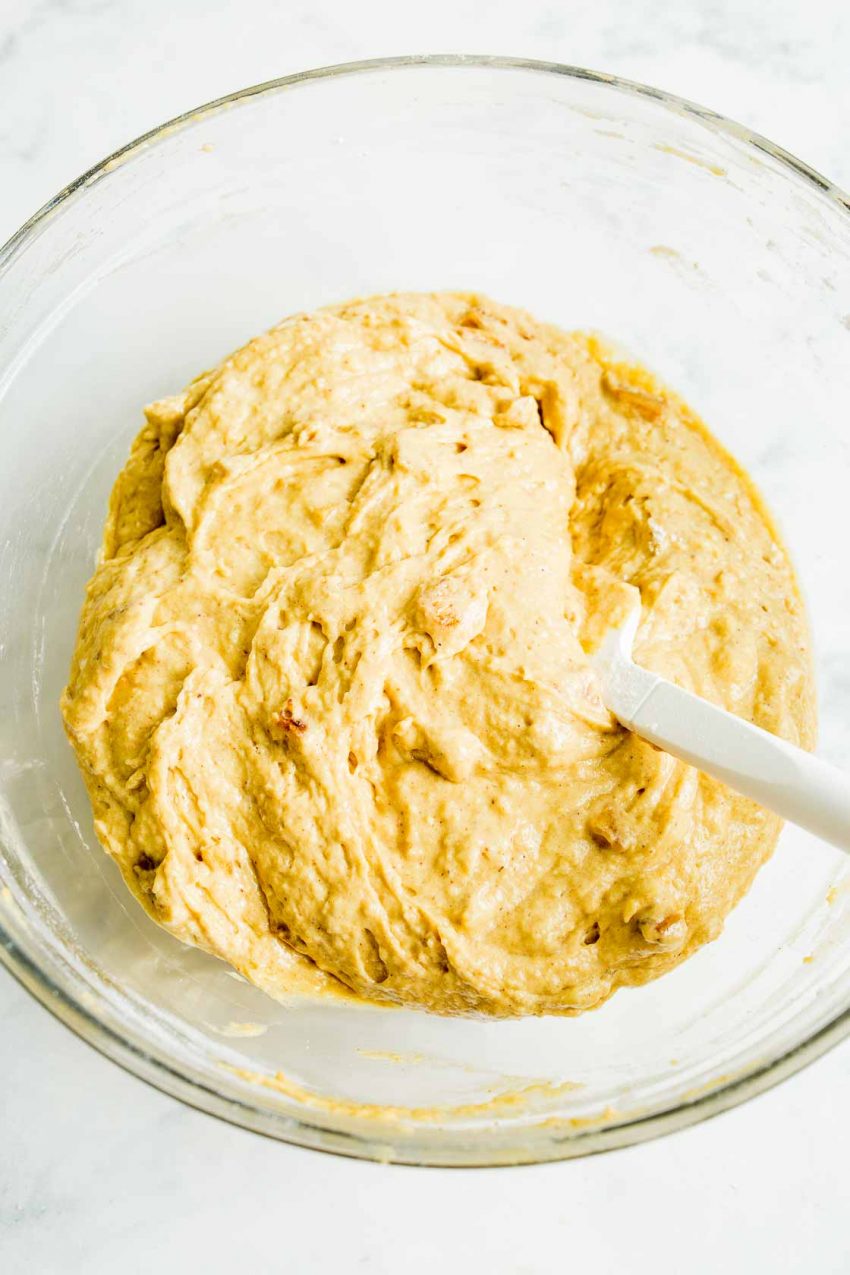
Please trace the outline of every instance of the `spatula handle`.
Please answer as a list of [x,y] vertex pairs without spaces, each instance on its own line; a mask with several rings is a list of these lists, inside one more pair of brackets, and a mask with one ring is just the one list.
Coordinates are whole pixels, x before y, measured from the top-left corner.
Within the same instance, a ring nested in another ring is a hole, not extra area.
[[619,666],[607,703],[620,722],[646,740],[725,783],[737,791],[845,851],[850,852],[850,777],[809,753],[634,664]]

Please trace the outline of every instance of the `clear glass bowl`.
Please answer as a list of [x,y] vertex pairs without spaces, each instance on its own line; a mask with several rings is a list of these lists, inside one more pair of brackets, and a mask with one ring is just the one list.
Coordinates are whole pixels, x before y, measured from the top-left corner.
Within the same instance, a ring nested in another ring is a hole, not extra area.
[[684,394],[756,478],[786,534],[807,594],[817,647],[823,755],[850,765],[850,447],[846,416],[850,390],[850,220],[846,200],[806,166],[721,117],[649,89],[564,67],[499,59],[436,57],[359,64],[295,76],[234,95],[158,129],[91,171],[37,214],[4,249],[0,269],[0,836],[0,954],[40,1001],[101,1050],[145,1079],[203,1109],[284,1140],[365,1157],[435,1164],[493,1164],[554,1159],[636,1142],[725,1109],[794,1071],[850,1031],[850,882],[840,854],[792,828],[719,939],[672,974],[580,1018],[483,1023],[338,1004],[274,1004],[214,959],[179,945],[144,916],[95,840],[85,792],[58,716],[84,586],[98,546],[108,493],[148,401],[168,393],[286,313],[367,293],[396,289],[475,288],[561,324],[607,332]]

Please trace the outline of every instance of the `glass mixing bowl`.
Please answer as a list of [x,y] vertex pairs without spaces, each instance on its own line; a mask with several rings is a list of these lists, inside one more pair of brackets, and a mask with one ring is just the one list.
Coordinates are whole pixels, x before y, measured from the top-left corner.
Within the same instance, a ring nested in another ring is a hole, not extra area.
[[556,1159],[639,1141],[725,1109],[793,1072],[850,1031],[850,884],[841,854],[792,827],[717,941],[665,978],[576,1019],[466,1021],[338,1003],[273,1003],[212,958],[172,940],[145,917],[94,838],[88,802],[58,715],[84,587],[98,546],[109,491],[148,401],[166,394],[287,313],[369,293],[398,289],[478,289],[560,324],[606,332],[685,395],[759,483],[788,540],[808,599],[817,650],[823,756],[850,766],[850,432],[850,314],[850,219],[847,201],[815,172],[736,124],[654,90],[566,67],[489,58],[434,57],[364,63],[294,76],[227,97],[156,130],[92,170],[40,211],[4,248],[0,276],[0,838],[0,953],[21,982],[78,1033],[139,1076],[200,1108],[284,1140],[359,1156],[431,1164],[493,1164]]

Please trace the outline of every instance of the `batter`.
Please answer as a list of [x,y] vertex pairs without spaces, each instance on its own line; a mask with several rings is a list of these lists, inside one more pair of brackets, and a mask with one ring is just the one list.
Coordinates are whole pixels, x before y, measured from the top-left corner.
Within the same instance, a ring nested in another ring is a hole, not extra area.
[[588,655],[639,592],[644,614],[635,649],[637,661],[792,742],[812,746],[815,719],[806,622],[790,564],[752,485],[686,406],[641,369],[615,363],[590,336],[566,333],[476,295],[438,294],[377,297],[290,318],[192,382],[182,394],[154,403],[113,491],[100,564],[88,589],[63,715],[91,795],[98,835],[147,911],[176,936],[216,954],[274,996],[345,987],[360,997],[454,1014],[576,1013],[602,1003],[616,988],[655,979],[716,935],[777,841],[778,818],[621,729],[602,705]]

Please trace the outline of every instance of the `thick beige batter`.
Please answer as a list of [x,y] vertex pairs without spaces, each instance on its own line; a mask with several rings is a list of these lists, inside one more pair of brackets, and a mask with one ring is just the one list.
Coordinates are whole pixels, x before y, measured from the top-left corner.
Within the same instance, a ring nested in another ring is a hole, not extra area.
[[154,404],[113,492],[101,563],[89,587],[63,713],[92,797],[99,836],[150,913],[177,936],[214,952],[273,995],[344,984],[366,998],[415,1004],[443,1013],[572,1013],[598,1004],[619,986],[654,979],[715,935],[777,841],[779,820],[619,728],[600,703],[587,653],[639,588],[643,606],[637,660],[783,737],[811,746],[815,726],[806,626],[791,567],[751,484],[681,402],[639,369],[613,363],[588,336],[565,333],[474,295],[404,295],[375,298],[291,318],[193,382],[184,393]]

